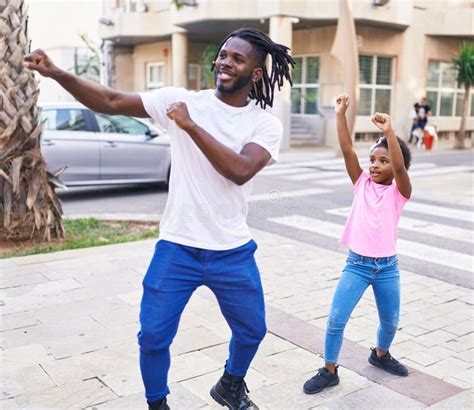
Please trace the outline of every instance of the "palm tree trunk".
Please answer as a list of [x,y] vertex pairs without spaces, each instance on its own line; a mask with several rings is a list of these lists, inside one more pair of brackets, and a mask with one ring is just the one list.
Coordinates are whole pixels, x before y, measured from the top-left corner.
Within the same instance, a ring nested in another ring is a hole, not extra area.
[[465,92],[463,100],[462,113],[460,128],[458,134],[455,139],[455,144],[453,148],[456,149],[465,149],[465,143],[464,143],[466,132],[466,122],[468,114],[468,103],[470,86],[466,84],[465,88]]
[[[0,240],[10,239],[19,240],[31,238],[50,241],[53,237],[64,237],[64,229],[61,219],[62,211],[53,181],[57,175],[50,174],[41,153],[40,144],[42,125],[36,104],[39,92],[37,82],[32,73],[24,69],[22,62],[25,54],[29,51],[29,42],[27,36],[27,16],[24,0],[0,0],[0,206]],[[48,176],[53,177],[50,182]]]

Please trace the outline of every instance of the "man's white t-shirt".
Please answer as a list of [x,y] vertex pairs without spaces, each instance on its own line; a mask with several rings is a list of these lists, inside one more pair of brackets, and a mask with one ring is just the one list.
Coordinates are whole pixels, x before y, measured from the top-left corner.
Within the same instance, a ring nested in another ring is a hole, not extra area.
[[226,250],[238,247],[248,242],[252,238],[246,222],[248,203],[252,187],[252,180],[240,186],[219,174],[187,133],[178,127],[166,114],[167,107],[174,102],[185,102],[191,119],[216,139],[237,153],[247,144],[251,142],[260,145],[269,152],[273,160],[277,160],[283,130],[280,120],[251,101],[245,107],[235,107],[227,105],[216,97],[213,89],[196,92],[181,88],[165,87],[160,89],[140,94],[145,109],[153,121],[168,130],[171,142],[171,172],[168,198],[165,210],[160,223],[160,239],[207,250]]

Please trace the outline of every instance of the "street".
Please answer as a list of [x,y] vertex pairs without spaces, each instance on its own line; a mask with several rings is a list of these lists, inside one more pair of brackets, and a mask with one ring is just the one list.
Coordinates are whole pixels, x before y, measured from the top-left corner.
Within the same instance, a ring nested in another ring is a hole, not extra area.
[[[398,249],[402,269],[467,287],[473,288],[472,263],[473,236],[472,151],[414,152],[410,171],[413,187],[413,197],[408,203],[400,221]],[[261,171],[255,179],[248,220],[250,226],[345,254],[345,248],[338,242],[352,199],[351,184],[345,171],[342,159],[329,152],[301,152],[284,156],[280,162]],[[161,186],[143,186],[109,187],[76,188],[60,193],[66,215],[96,215],[104,217],[148,218],[159,219],[166,203],[167,189]],[[368,157],[365,150],[360,150],[360,163],[363,168],[368,168]]]
[[[409,377],[395,377],[372,367],[366,360],[377,333],[378,319],[373,293],[368,289],[354,311],[344,334],[340,363],[341,384],[317,395],[305,395],[300,387],[323,364],[324,336],[331,300],[347,251],[338,242],[352,196],[341,158],[326,150],[293,150],[282,154],[280,162],[266,169],[257,177],[250,204],[249,223],[258,247],[256,257],[265,290],[267,334],[246,376],[252,397],[262,410],[297,409],[423,409],[472,408],[472,173],[471,152],[415,152],[412,179],[415,192],[400,221],[398,248],[402,297],[400,325],[390,351],[409,368]],[[1,260],[2,282],[0,297],[2,308],[2,370],[4,374],[2,409],[44,408],[135,409],[146,408],[136,340],[143,278],[156,242],[151,240]],[[179,330],[171,349],[172,364],[169,376],[171,409],[218,409],[208,390],[220,376],[227,356],[230,331],[210,290],[201,286],[192,297],[181,319]],[[158,186],[100,189],[76,189],[61,194],[66,214],[72,217],[88,215],[104,218],[158,220],[165,204],[166,190]]]

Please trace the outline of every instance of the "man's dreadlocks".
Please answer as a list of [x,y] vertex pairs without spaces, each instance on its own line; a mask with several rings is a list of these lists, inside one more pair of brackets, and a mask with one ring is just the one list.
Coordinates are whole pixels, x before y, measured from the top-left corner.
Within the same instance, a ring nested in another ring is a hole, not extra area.
[[[288,53],[289,48],[283,45],[275,43],[264,33],[258,30],[251,28],[242,28],[231,33],[221,42],[216,53],[211,69],[213,71],[215,67],[215,62],[219,55],[221,49],[226,42],[231,38],[235,37],[243,39],[252,45],[258,56],[259,62],[263,71],[263,75],[261,79],[255,83],[249,93],[249,97],[256,100],[256,104],[260,104],[263,109],[267,105],[272,106],[274,97],[274,88],[276,83],[280,91],[285,79],[292,83],[290,72],[290,66],[295,67],[295,61]],[[265,62],[267,54],[271,55],[272,65],[271,72],[269,77]]]

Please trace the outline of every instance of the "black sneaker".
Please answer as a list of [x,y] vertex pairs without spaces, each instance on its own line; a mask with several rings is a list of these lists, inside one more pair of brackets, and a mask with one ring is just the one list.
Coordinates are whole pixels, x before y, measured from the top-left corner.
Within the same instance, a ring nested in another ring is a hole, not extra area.
[[221,405],[233,410],[257,410],[260,408],[251,401],[247,394],[249,391],[246,385],[243,377],[232,376],[224,370],[224,373],[215,386],[213,386],[210,392],[211,397]]
[[368,359],[369,363],[386,371],[392,374],[400,376],[408,376],[408,369],[397,360],[391,356],[392,355],[388,352],[383,356],[379,358],[376,353],[376,349],[372,347],[371,353]]
[[167,404],[167,402],[166,397],[162,399],[161,400],[150,403],[151,402],[147,401],[149,410],[170,410],[170,408]]
[[319,369],[317,374],[305,382],[303,389],[306,394],[315,394],[320,392],[326,388],[339,384],[339,380],[337,366],[333,375],[324,367]]

